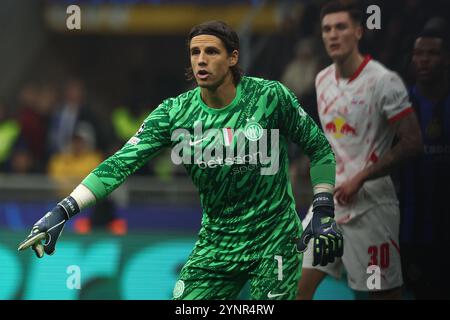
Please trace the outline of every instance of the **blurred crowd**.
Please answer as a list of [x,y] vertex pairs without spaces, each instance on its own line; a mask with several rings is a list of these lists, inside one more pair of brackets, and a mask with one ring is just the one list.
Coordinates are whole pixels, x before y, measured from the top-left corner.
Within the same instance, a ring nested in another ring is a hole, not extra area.
[[[47,174],[56,184],[57,188],[55,196],[62,199],[73,190],[76,185],[107,157],[119,149],[129,138],[135,134],[150,111],[135,103],[114,106],[106,116],[98,110],[90,100],[86,85],[80,78],[68,78],[61,83],[47,82],[26,83],[20,90],[13,108],[0,103],[0,173],[4,173],[24,175],[29,174]],[[122,234],[126,229],[126,223],[121,219],[116,218],[117,207],[120,203],[120,195],[117,195],[119,200],[113,197],[98,204],[89,218],[78,219],[75,224],[75,231],[82,233],[88,232],[94,227],[107,226],[113,233]],[[175,167],[168,157],[170,152],[164,152],[137,172],[138,175],[153,175],[164,181],[172,179],[179,168]]]
[[[143,120],[163,99],[190,89],[192,85],[183,80],[188,60],[183,35],[160,38],[156,37],[151,41],[144,36],[106,37],[83,35],[75,37],[52,35],[51,41],[36,65],[30,73],[43,75],[35,81],[24,80],[13,99],[0,104],[0,173],[26,174],[31,173],[48,174],[61,185],[61,194],[72,188],[99,163],[121,147],[138,129]],[[252,36],[255,44],[264,37],[267,41],[264,48],[244,72],[250,75],[279,80],[296,94],[304,109],[318,122],[314,84],[316,74],[330,63],[322,45],[319,18],[320,7],[325,1],[297,1],[286,0],[277,2],[277,30],[270,34]],[[401,75],[407,85],[414,82],[410,67],[413,39],[423,28],[444,23],[448,18],[443,0],[430,1],[410,0],[380,1],[362,1],[363,7],[376,4],[381,8],[381,29],[365,29],[361,51],[367,53]],[[291,149],[293,184],[299,207],[304,209],[310,202],[308,161],[294,145]],[[153,174],[166,182],[184,173],[183,169],[171,163],[168,150],[140,170],[136,174]]]
[[[23,86],[19,92],[16,106],[12,108],[0,103],[0,138],[2,142],[0,152],[0,172],[18,174],[46,173],[60,182],[69,185],[61,192],[65,194],[72,186],[71,179],[75,183],[85,176],[107,156],[119,149],[139,128],[149,111],[120,105],[113,108],[106,118],[98,113],[89,101],[85,85],[81,79],[69,78],[61,84],[47,83],[29,83]],[[143,169],[141,173],[151,173],[157,165]],[[163,170],[159,169],[164,177]]]
[[[94,41],[100,47],[103,40],[90,37],[71,41],[69,45],[78,47],[80,51],[78,60],[67,55],[67,43],[55,36],[55,43],[47,50],[61,51],[64,56],[63,63],[71,65],[66,70],[81,69],[77,78],[70,78],[70,73],[50,80],[43,73],[42,80],[31,82],[24,80],[15,97],[6,104],[0,101],[0,135],[2,142],[0,149],[0,172],[15,173],[47,173],[55,175],[65,170],[63,163],[75,162],[80,167],[69,171],[81,174],[96,163],[119,148],[139,127],[142,121],[159,102],[149,91],[155,91],[158,98],[174,95],[191,86],[186,83],[181,83],[182,75],[170,75],[173,69],[152,70],[151,64],[159,64],[158,59],[153,52],[155,46],[170,45],[175,41],[180,42],[175,53],[167,52],[167,64],[187,63],[186,52],[177,50],[185,45],[183,37],[152,44],[145,41],[135,41],[128,46],[119,39],[111,39],[101,48],[95,48]],[[246,72],[251,75],[279,80],[289,87],[299,98],[304,108],[318,121],[314,88],[314,80],[317,73],[330,63],[324,52],[320,36],[319,12],[322,1],[286,1],[280,1],[277,20],[278,28],[273,34],[261,36],[270,38],[264,50]],[[441,1],[400,0],[396,1],[372,1],[365,6],[378,3],[382,9],[382,22],[380,30],[365,30],[362,50],[402,75],[406,82],[410,82],[409,63],[413,37],[428,23],[434,23],[431,17],[442,14]],[[159,170],[164,177],[171,171],[160,164],[144,169],[142,173],[150,173]],[[89,100],[95,94],[103,103],[103,109],[97,107],[97,103]],[[56,53],[52,52],[48,56],[51,64]],[[112,103],[110,99],[112,95],[121,97]],[[104,87],[94,86],[92,82],[101,83]],[[171,61],[171,56],[178,56],[178,61]],[[110,72],[113,65],[117,74]],[[88,58],[83,50],[89,50]],[[129,52],[129,56],[123,56],[124,52]],[[129,60],[119,64],[119,60]],[[83,62],[87,67],[81,68]],[[87,161],[80,161],[80,157]]]

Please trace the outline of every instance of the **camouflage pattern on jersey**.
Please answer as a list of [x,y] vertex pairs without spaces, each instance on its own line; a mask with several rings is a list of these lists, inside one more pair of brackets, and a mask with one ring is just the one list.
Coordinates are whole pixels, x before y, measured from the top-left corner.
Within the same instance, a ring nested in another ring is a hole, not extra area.
[[[311,166],[335,165],[334,155],[324,135],[311,118],[306,114],[293,94],[279,82],[247,77],[243,77],[237,88],[236,96],[231,104],[221,109],[211,109],[202,101],[200,87],[173,98],[167,99],[150,114],[140,129],[121,150],[98,166],[83,182],[100,200],[115,189],[131,174],[141,167],[164,147],[176,148],[184,143],[184,147],[178,154],[192,161],[183,164],[199,192],[203,211],[202,224],[195,250],[197,254],[223,261],[250,261],[264,256],[271,257],[277,249],[286,247],[300,237],[302,231],[295,204],[288,173],[288,140],[296,142],[309,157]],[[262,174],[262,170],[272,165],[260,162],[263,152],[251,148],[255,141],[259,143],[267,142],[267,154],[278,161],[278,168],[271,174]],[[204,133],[211,129],[214,135],[196,135],[199,125]],[[201,160],[205,154],[210,156],[206,162]],[[279,136],[274,143],[272,139],[277,131]],[[245,157],[238,157],[240,149]],[[257,163],[249,162],[256,159]],[[329,178],[334,181],[334,176]]]

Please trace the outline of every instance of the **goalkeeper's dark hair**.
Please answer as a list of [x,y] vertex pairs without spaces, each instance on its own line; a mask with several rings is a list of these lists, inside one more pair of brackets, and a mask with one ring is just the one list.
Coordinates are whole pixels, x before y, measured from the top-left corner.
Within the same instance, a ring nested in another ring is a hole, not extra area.
[[[195,26],[190,30],[187,40],[187,44],[188,52],[190,51],[190,43],[193,37],[200,35],[212,35],[218,37],[222,41],[229,55],[235,50],[240,50],[239,38],[236,32],[229,26],[223,21],[214,20],[212,21],[208,21]],[[243,73],[238,63],[230,68],[233,78],[234,85],[237,85],[240,81],[242,77]],[[193,72],[192,67],[188,67],[186,71],[186,77],[189,81],[195,79]]]
[[325,15],[341,12],[347,12],[354,23],[359,24],[357,25],[362,25],[363,21],[363,13],[361,7],[359,3],[353,0],[336,0],[326,3],[322,8],[320,14],[320,22],[322,22]]

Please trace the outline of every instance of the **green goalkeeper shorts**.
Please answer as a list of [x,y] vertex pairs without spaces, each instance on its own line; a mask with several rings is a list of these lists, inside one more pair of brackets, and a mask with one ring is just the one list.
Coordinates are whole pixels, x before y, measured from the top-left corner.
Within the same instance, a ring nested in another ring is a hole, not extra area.
[[283,255],[275,254],[248,261],[219,261],[210,256],[202,256],[196,253],[195,249],[182,269],[173,291],[173,300],[227,300],[236,299],[244,286],[249,280],[251,299],[260,300],[291,300],[296,298],[298,283],[300,278],[303,253],[297,252],[295,245],[290,244],[293,248]]

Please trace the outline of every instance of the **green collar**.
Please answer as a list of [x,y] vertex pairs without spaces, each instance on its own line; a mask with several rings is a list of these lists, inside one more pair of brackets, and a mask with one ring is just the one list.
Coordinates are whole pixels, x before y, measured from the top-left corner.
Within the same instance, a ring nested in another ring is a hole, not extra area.
[[241,98],[242,85],[242,81],[240,81],[236,88],[236,94],[234,98],[230,104],[222,108],[212,108],[207,105],[206,104],[202,99],[201,94],[201,90],[199,86],[197,89],[197,97],[200,104],[203,109],[209,113],[213,114],[217,114],[230,111],[232,109],[237,105]]

